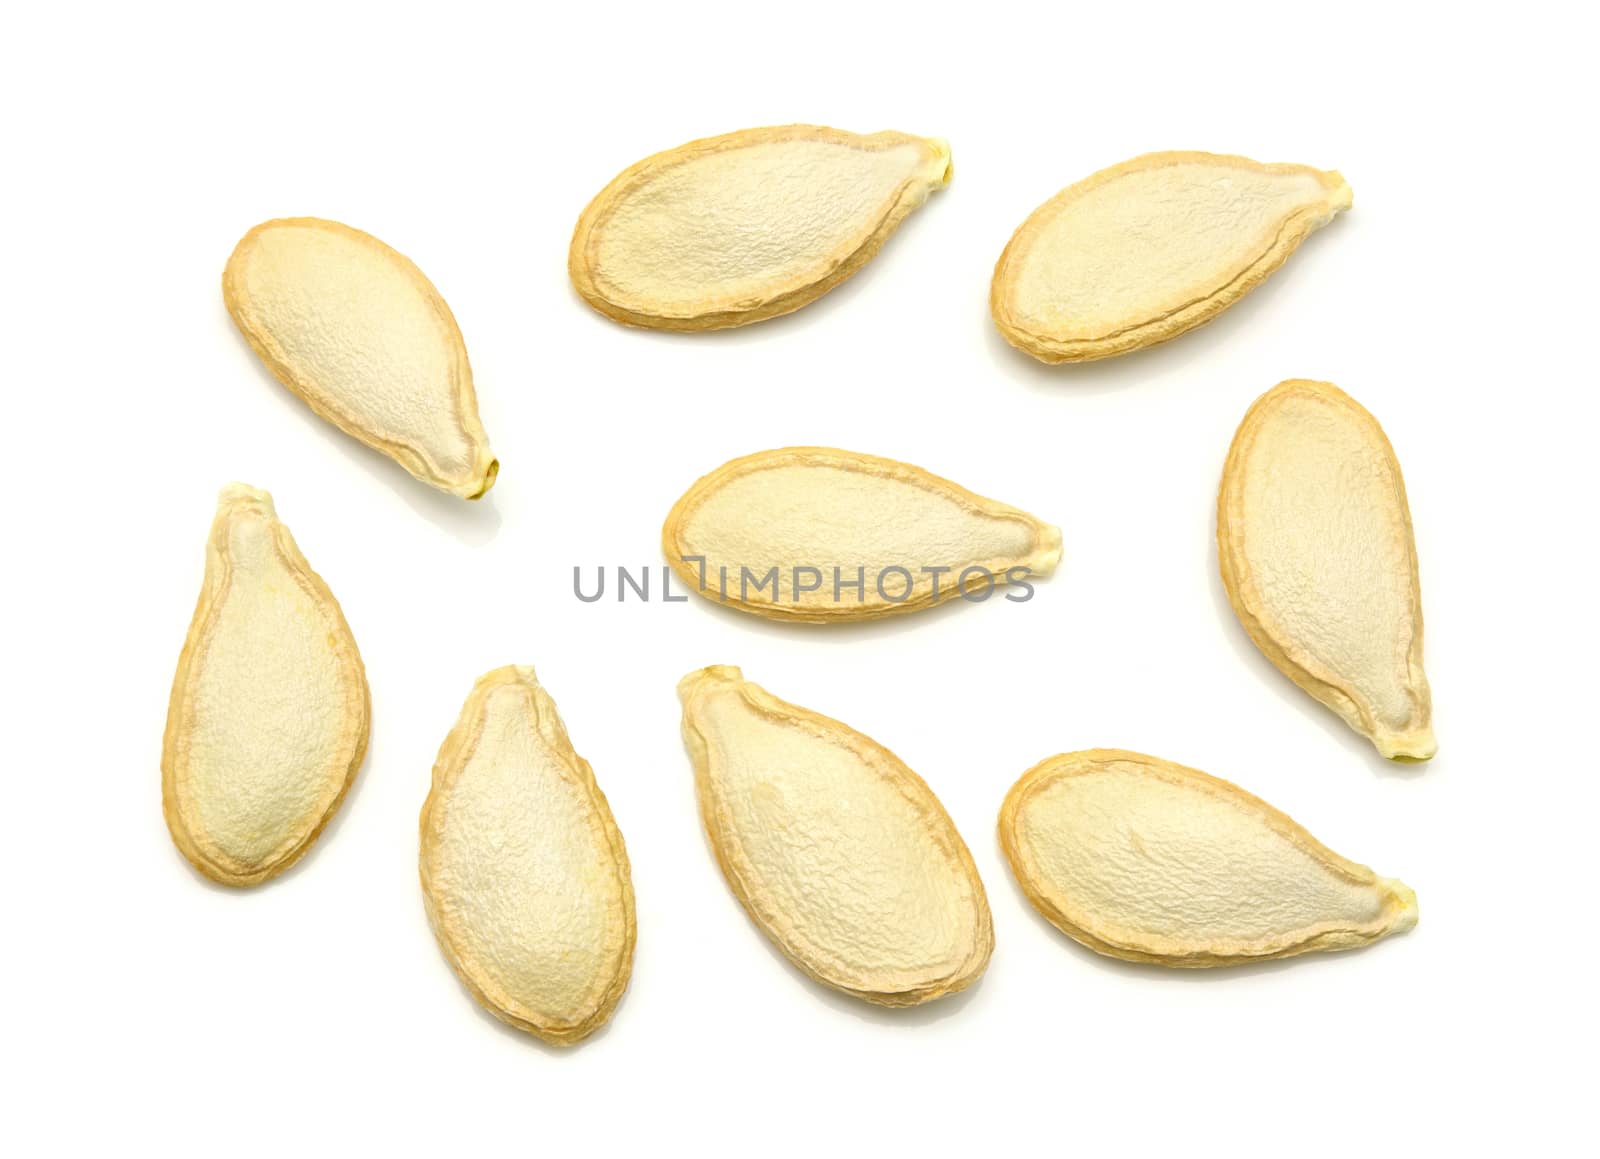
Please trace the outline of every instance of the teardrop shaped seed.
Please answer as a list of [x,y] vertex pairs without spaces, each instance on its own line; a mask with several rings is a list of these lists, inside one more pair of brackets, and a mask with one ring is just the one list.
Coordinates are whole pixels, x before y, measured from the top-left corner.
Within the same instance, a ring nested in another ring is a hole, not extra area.
[[481,497],[492,485],[499,469],[479,418],[471,371],[463,339],[451,311],[426,277],[412,262],[374,237],[339,223],[315,218],[270,220],[250,230],[235,248],[223,275],[223,297],[236,325],[273,374],[323,418],[366,445],[389,455],[417,478],[447,492],[469,499]]
[[1329,383],[1290,379],[1271,389],[1249,409],[1234,438],[1219,490],[1217,526],[1219,564],[1229,599],[1252,640],[1280,670],[1373,742],[1385,757],[1425,761],[1437,751],[1431,720],[1431,693],[1422,662],[1423,628],[1417,560],[1405,487],[1392,447],[1376,419],[1351,397]]
[[948,144],[892,131],[863,135],[809,124],[746,130],[697,141],[649,157],[625,170],[597,195],[579,218],[569,250],[569,273],[576,290],[597,311],[627,325],[692,332],[741,325],[797,310],[846,280],[872,258],[909,213],[951,178]]
[[1211,319],[1260,284],[1312,233],[1352,204],[1352,192],[1340,174],[1297,165],[1259,163],[1242,157],[1193,152],[1165,152],[1145,155],[1101,171],[1063,190],[1032,213],[1015,232],[996,265],[991,288],[991,314],[1008,342],[1046,363],[1079,362],[1122,354],[1167,340]]
[[994,938],[987,900],[970,853],[932,790],[891,752],[837,721],[784,702],[744,679],[737,667],[714,666],[690,674],[679,683],[685,741],[693,763],[702,821],[727,883],[755,923],[794,964],[818,982],[879,1005],[916,1005],[965,988],[983,974]]
[[235,483],[222,490],[207,546],[204,584],[173,683],[162,759],[164,812],[175,845],[198,870],[222,884],[247,887],[268,879],[299,860],[334,814],[363,762],[369,736],[370,704],[363,664],[337,601],[301,554],[266,492]]
[[501,1020],[558,1046],[577,1042],[605,1024],[617,1005],[630,977],[635,939],[635,909],[629,862],[623,840],[590,767],[573,749],[555,706],[529,667],[503,667],[480,677],[439,754],[421,821],[420,872],[427,914],[446,958],[477,1001]]
[[1053,925],[1092,950],[1112,957],[1179,967],[1210,967],[1362,946],[1416,925],[1416,897],[1408,887],[1334,854],[1290,818],[1235,785],[1181,765],[1124,750],[1090,750],[1051,757],[1024,774],[1005,797],[999,828],[1003,849],[1028,899]]
[[808,624],[873,619],[951,602],[987,600],[1000,585],[1017,585],[1005,598],[1021,602],[1032,597],[1029,579],[1050,575],[1061,557],[1061,531],[1016,508],[986,498],[910,464],[833,448],[798,447],[762,452],[731,461],[697,481],[675,504],[663,526],[663,552],[685,585],[705,597],[768,618]]

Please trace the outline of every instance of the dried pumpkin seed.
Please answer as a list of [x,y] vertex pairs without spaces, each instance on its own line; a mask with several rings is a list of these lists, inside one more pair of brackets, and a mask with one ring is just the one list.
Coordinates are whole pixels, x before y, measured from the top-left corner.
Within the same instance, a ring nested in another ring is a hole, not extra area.
[[270,220],[250,230],[236,246],[223,274],[223,298],[239,330],[274,375],[324,419],[361,442],[392,457],[417,478],[453,495],[477,499],[491,487],[499,470],[480,420],[466,348],[453,315],[431,283],[411,261],[369,234],[317,217]]
[[579,218],[569,250],[569,273],[576,290],[596,311],[627,325],[693,332],[740,325],[787,313],[808,304],[847,279],[872,258],[909,213],[951,178],[948,144],[892,131],[861,135],[807,124],[746,130],[695,141],[642,160],[621,173],[594,198]]
[[1221,577],[1237,616],[1261,651],[1296,684],[1337,713],[1389,758],[1426,760],[1438,750],[1431,724],[1431,691],[1422,664],[1423,628],[1417,560],[1403,478],[1392,448],[1377,420],[1351,397],[1329,383],[1290,379],[1272,388],[1250,408],[1237,431],[1224,469],[1218,502],[1217,531]]
[[1352,204],[1352,191],[1340,174],[1292,164],[1262,164],[1242,157],[1193,152],[1165,152],[1145,155],[1101,171],[1063,190],[1033,212],[1015,232],[996,265],[991,288],[991,314],[1009,343],[1046,363],[1087,361],[1122,354],[1167,340],[1208,321],[1260,284],[1312,233]]
[[701,816],[713,851],[733,893],[762,932],[802,971],[823,984],[878,1005],[916,1005],[965,988],[981,975],[992,951],[993,933],[986,895],[969,852],[939,801],[925,783],[888,750],[835,720],[783,702],[744,678],[737,667],[714,666],[687,675],[677,687],[683,704],[683,735],[694,766]]
[[340,608],[324,581],[313,571],[276,515],[270,494],[236,483],[222,490],[207,546],[205,576],[199,601],[180,658],[170,700],[162,760],[164,813],[174,842],[186,858],[206,876],[227,885],[252,886],[282,871],[304,854],[337,809],[363,761],[369,737],[370,703],[363,663]]
[[1050,575],[1061,558],[1061,530],[1010,506],[979,496],[945,479],[903,462],[831,448],[798,447],[762,452],[731,461],[697,481],[674,505],[663,526],[663,549],[670,565],[689,586],[708,598],[767,618],[809,623],[873,619],[960,598],[981,603],[1001,584],[1018,585],[1007,597],[1018,603],[1032,596],[1028,578]]
[[446,958],[475,999],[498,1019],[558,1046],[577,1042],[606,1023],[621,998],[631,973],[635,936],[635,913],[629,863],[623,840],[590,767],[574,750],[554,704],[529,667],[503,667],[479,678],[439,753],[420,823],[420,875],[428,918]]
[[1414,891],[1333,853],[1287,816],[1229,782],[1170,762],[1123,750],[1090,750],[1051,757],[1024,774],[1004,799],[999,828],[1003,849],[1028,899],[1053,925],[1092,950],[1115,958],[1180,967],[1210,967],[1362,946],[1414,927],[1418,913]]

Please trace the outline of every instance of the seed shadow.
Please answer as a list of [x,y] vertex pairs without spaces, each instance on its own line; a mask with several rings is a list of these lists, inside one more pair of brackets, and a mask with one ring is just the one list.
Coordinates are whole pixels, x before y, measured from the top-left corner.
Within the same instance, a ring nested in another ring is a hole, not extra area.
[[1279,670],[1258,648],[1238,620],[1221,577],[1214,537],[1208,555],[1209,585],[1218,616],[1223,623],[1222,632],[1235,653],[1284,704],[1318,727],[1358,762],[1380,775],[1413,780],[1436,763],[1436,759],[1424,761],[1395,761],[1384,757],[1369,740],[1351,728],[1330,709],[1315,700]]
[[495,537],[503,520],[493,503],[494,491],[477,500],[466,500],[444,493],[415,478],[387,456],[359,442],[316,414],[273,375],[229,320],[235,344],[247,357],[257,380],[269,384],[272,395],[322,441],[346,459],[389,487],[414,511],[467,546],[483,546]]
[[1128,353],[1087,362],[1046,364],[1009,344],[988,317],[988,345],[993,365],[1035,390],[1062,393],[1101,395],[1123,390],[1139,382],[1176,371],[1187,363],[1202,364],[1223,345],[1240,341],[1237,330],[1259,324],[1256,315],[1268,310],[1299,276],[1298,268],[1310,264],[1307,259],[1294,260],[1297,256],[1320,245],[1320,236],[1342,226],[1342,216],[1307,238],[1287,262],[1245,296],[1208,321],[1163,342]]

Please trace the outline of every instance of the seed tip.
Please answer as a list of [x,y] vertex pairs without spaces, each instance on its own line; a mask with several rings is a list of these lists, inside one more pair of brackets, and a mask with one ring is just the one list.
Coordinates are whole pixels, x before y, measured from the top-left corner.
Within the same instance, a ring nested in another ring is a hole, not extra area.
[[498,458],[491,458],[484,471],[480,488],[466,497],[470,500],[477,500],[482,498],[493,486],[497,478],[499,467]]
[[1397,912],[1389,930],[1394,933],[1402,933],[1415,927],[1419,919],[1419,909],[1415,891],[1397,879],[1386,879],[1380,879],[1380,887],[1397,903]]
[[741,670],[737,666],[723,665],[712,665],[689,673],[678,682],[677,691],[681,702],[687,704],[694,694],[704,683],[714,680],[732,683],[737,683],[743,679]]
[[256,488],[244,483],[235,481],[224,486],[219,493],[217,501],[219,507],[242,503],[259,507],[270,515],[275,515],[275,510],[271,496],[267,491]]
[[1388,759],[1405,762],[1419,762],[1429,760],[1436,754],[1438,746],[1431,725],[1426,725],[1403,733],[1380,733],[1373,739],[1381,754]]
[[1055,525],[1042,524],[1038,534],[1038,544],[1035,554],[1035,562],[1038,574],[1047,576],[1054,572],[1062,557],[1063,542],[1061,529]]
[[1350,209],[1353,204],[1353,189],[1339,171],[1327,171],[1326,180],[1330,187],[1329,198],[1331,209],[1336,213]]

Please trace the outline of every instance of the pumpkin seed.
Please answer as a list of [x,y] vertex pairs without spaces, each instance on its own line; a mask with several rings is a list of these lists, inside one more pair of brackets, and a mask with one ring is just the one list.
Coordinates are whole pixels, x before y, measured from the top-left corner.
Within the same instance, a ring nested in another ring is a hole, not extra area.
[[593,199],[579,218],[569,250],[569,275],[580,295],[598,312],[625,324],[668,330],[695,331],[741,325],[788,313],[818,298],[858,271],[930,192],[947,184],[952,170],[947,143],[890,131],[863,135],[807,124],[745,130],[692,142],[645,159],[622,172]]
[[205,576],[199,601],[179,661],[170,700],[162,760],[164,813],[174,842],[189,862],[211,879],[233,886],[252,886],[282,871],[304,854],[337,809],[363,761],[369,736],[370,702],[362,661],[337,601],[300,552],[266,492],[235,483],[222,490],[207,546]]
[[1231,783],[1167,761],[1127,751],[1099,749],[1053,756],[1028,771],[1007,794],[1000,816],[1000,839],[1016,877],[1033,905],[1064,933],[1096,952],[1121,959],[1181,967],[1209,967],[1361,946],[1413,927],[1418,919],[1414,892],[1330,851],[1290,818]]
[[1063,190],[1032,213],[1015,232],[996,265],[991,288],[991,314],[1008,342],[1046,363],[1087,361],[1122,354],[1167,340],[1208,321],[1260,284],[1312,233],[1352,204],[1352,191],[1340,174],[1291,164],[1262,164],[1242,157],[1193,152],[1165,152],[1145,155],[1101,171]]
[[663,551],[684,583],[708,598],[767,618],[809,623],[875,619],[958,599],[982,603],[998,585],[1016,585],[1006,598],[1020,603],[1033,595],[1029,578],[1051,574],[1061,555],[1061,531],[1020,510],[983,497],[917,467],[888,459],[830,448],[798,447],[762,452],[731,461],[697,481],[675,504],[663,526]]
[[466,349],[454,316],[431,283],[413,263],[374,237],[339,223],[315,218],[270,220],[250,230],[236,246],[223,275],[223,298],[239,330],[274,375],[324,419],[361,442],[392,457],[417,478],[451,494],[477,499],[491,487],[499,468],[481,424]]
[[474,998],[498,1019],[556,1045],[571,1044],[589,1035],[609,1019],[629,982],[635,941],[635,913],[629,863],[623,840],[590,767],[574,750],[554,704],[529,667],[503,667],[478,679],[434,766],[432,787],[421,815],[420,873],[427,914],[443,953]]
[[899,1006],[922,1003],[964,988],[982,975],[994,940],[986,896],[970,854],[940,803],[925,783],[888,750],[837,721],[781,701],[744,678],[737,667],[714,666],[690,674],[679,683],[685,741],[693,762],[701,815],[712,849],[733,893],[762,932],[802,971],[823,984],[879,1005]]
[[1294,682],[1337,713],[1389,758],[1425,761],[1438,750],[1431,725],[1431,693],[1422,662],[1423,628],[1417,560],[1404,484],[1392,447],[1376,419],[1351,397],[1329,383],[1289,379],[1266,393],[1250,408],[1237,431],[1224,470],[1218,500],[1217,534],[1221,576],[1236,614],[1259,649]]

